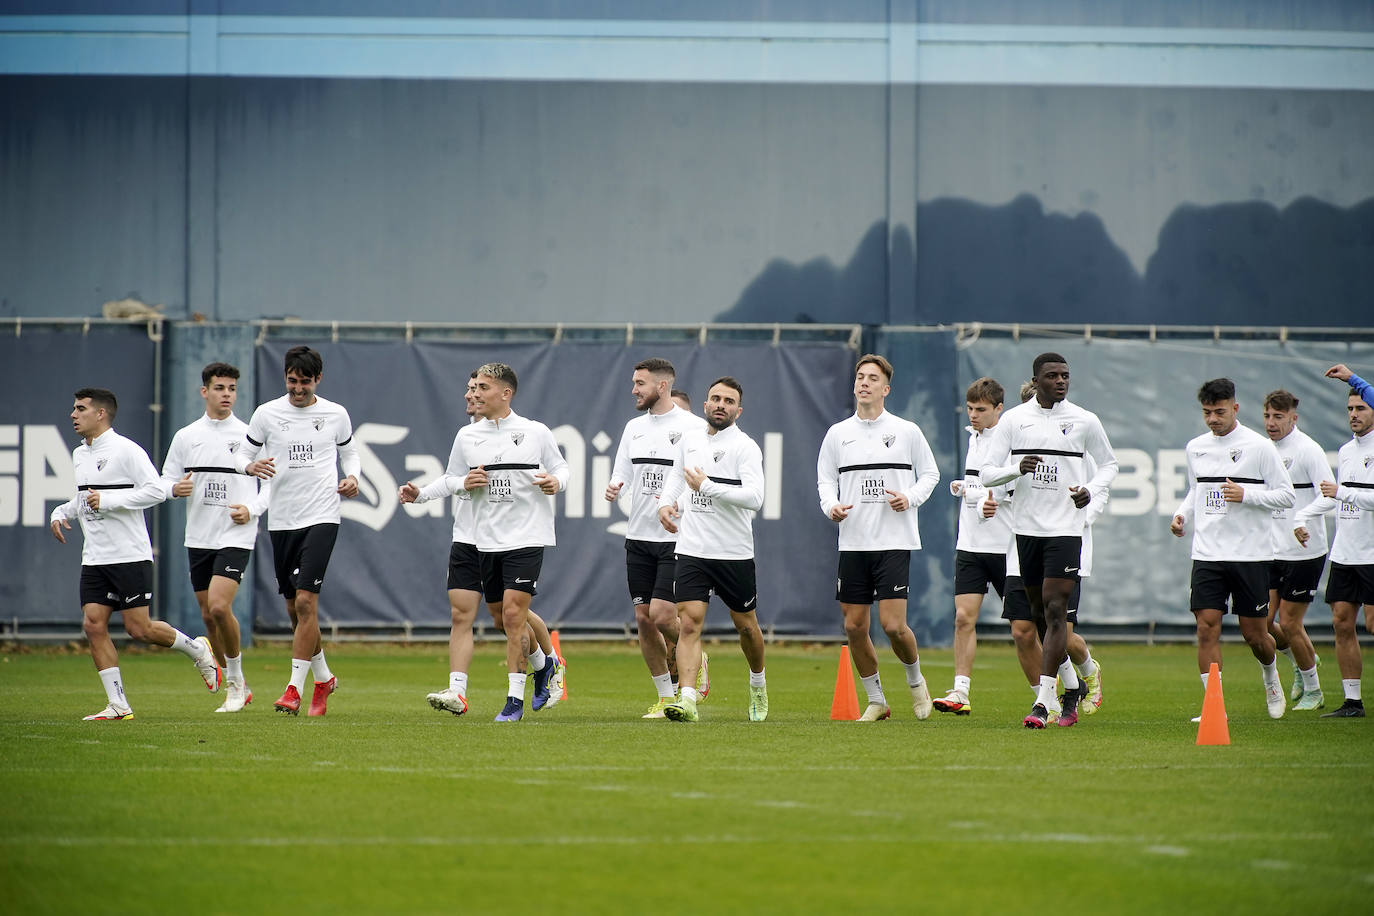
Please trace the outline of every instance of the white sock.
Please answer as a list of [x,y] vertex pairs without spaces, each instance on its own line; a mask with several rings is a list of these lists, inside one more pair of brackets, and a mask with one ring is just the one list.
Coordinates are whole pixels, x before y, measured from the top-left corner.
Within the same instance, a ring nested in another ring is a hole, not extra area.
[[1060,708],[1055,691],[1055,677],[1042,674],[1037,693],[1037,702],[1048,710],[1060,711]]
[[1280,684],[1277,668],[1277,659],[1267,664],[1261,663],[1263,681],[1267,687]]
[[670,674],[666,673],[662,675],[652,677],[659,699],[671,699],[674,695],[672,680]]
[[886,705],[884,693],[880,681],[880,675],[876,672],[874,675],[860,678],[866,692],[869,704],[877,704]]
[[527,676],[525,673],[508,673],[508,696],[523,701]]
[[1063,684],[1065,691],[1076,691],[1080,685],[1078,679],[1076,670],[1067,655],[1060,665],[1058,671],[1059,677]]
[[1209,673],[1200,673],[1200,677],[1203,688],[1205,693],[1207,685],[1208,685]]
[[468,673],[460,671],[451,671],[449,679],[449,688],[459,695],[465,697],[468,679]]
[[762,687],[766,686],[765,675],[764,671],[762,670],[756,672],[751,671],[749,677],[749,683],[750,687]]
[[1345,699],[1357,701],[1361,701],[1361,679],[1342,679],[1342,685]]
[[971,693],[971,676],[960,676],[956,675],[954,679],[954,689],[966,697]]
[[909,687],[915,687],[922,683],[924,679],[921,670],[919,656],[911,665],[902,664],[906,674],[906,680]]
[[526,655],[530,671],[542,671],[547,663],[548,659],[546,655],[540,647],[536,643],[530,654]]
[[1285,657],[1296,667],[1296,663],[1290,647],[1286,648],[1276,649],[1277,653]]
[[311,658],[309,663],[312,675],[315,682],[320,683],[329,681],[333,676],[327,663],[323,649]]
[[1320,691],[1320,684],[1315,664],[1312,668],[1300,671],[1303,684],[1304,690],[1308,692],[1316,692]]
[[201,659],[204,651],[202,644],[190,638],[181,631],[174,629],[174,640],[171,648],[195,660]]
[[1028,685],[1034,695],[1035,694],[1038,699],[1039,692],[1039,683],[1031,684]]
[[694,703],[698,701],[700,697],[694,687],[688,686],[684,686],[681,691],[683,700]]
[[111,706],[126,709],[130,708],[124,692],[122,679],[119,667],[114,667],[103,669],[98,672],[106,692],[108,701]]
[[232,657],[226,656],[226,679],[235,681],[242,684],[244,680],[242,669],[242,655]]
[[1082,664],[1074,663],[1075,670],[1080,677],[1085,679],[1090,676],[1096,673],[1096,663],[1089,652],[1088,656]]
[[289,684],[297,689],[298,693],[303,692],[307,675],[312,669],[312,660],[292,658],[291,664],[292,668]]

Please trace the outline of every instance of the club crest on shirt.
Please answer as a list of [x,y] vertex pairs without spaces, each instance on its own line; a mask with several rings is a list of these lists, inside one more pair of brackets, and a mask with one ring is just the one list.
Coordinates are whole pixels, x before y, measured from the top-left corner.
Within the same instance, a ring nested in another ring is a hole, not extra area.
[[1290,457],[1286,457],[1282,459],[1285,469],[1291,470],[1293,459]]
[[1074,427],[1074,421],[1061,421],[1058,425],[1062,435],[1068,435]]
[[887,434],[882,437],[882,440],[885,446],[886,447],[890,448],[895,441],[895,435],[891,434]]
[[522,444],[525,438],[525,433],[517,431],[511,433],[511,438],[514,444],[518,446]]
[[227,442],[228,451],[232,454],[236,453],[241,443],[238,440]]
[[103,470],[107,463],[109,459],[101,458],[96,461],[98,471]]
[[326,419],[321,417],[322,418],[317,418],[312,421],[312,425],[317,432],[321,430],[326,423]]
[[1233,463],[1238,462],[1239,458],[1242,456],[1243,452],[1241,449],[1232,449],[1228,452]]
[[1374,465],[1374,456],[1370,456],[1365,458],[1363,464],[1366,469],[1370,468],[1372,463]]
[[723,457],[726,451],[722,450],[715,450],[713,453],[713,458],[714,462],[718,463]]
[[671,432],[668,437],[671,444],[676,445],[680,441],[682,433],[678,432]]

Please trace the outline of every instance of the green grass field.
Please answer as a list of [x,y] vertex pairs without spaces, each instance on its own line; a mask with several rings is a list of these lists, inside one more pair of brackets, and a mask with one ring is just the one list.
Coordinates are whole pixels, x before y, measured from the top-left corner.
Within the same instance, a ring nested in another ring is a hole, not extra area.
[[[0,657],[0,899],[5,913],[343,913],[376,912],[721,913],[832,912],[1022,913],[1368,913],[1374,896],[1374,720],[1320,720],[1312,713],[1266,718],[1257,668],[1242,646],[1226,646],[1231,746],[1194,746],[1201,694],[1191,647],[1099,646],[1107,698],[1101,711],[1071,729],[1024,730],[1019,724],[1032,699],[1007,645],[980,648],[971,716],[913,720],[898,665],[888,652],[882,668],[895,719],[871,725],[828,721],[839,648],[769,647],[770,720],[758,725],[746,721],[746,669],[736,646],[713,646],[713,689],[696,726],[638,719],[653,694],[636,648],[571,643],[568,702],[516,725],[494,725],[506,682],[496,647],[481,647],[473,669],[470,713],[460,719],[430,710],[423,695],[446,684],[444,648],[335,647],[329,655],[342,684],[325,719],[281,718],[270,707],[287,679],[286,648],[251,651],[245,668],[257,700],[239,716],[218,715],[188,661],[171,653],[124,654],[122,666],[137,718],[126,722],[82,723],[105,699],[87,655],[10,652]],[[922,661],[934,693],[953,677],[949,651],[926,651]],[[1329,709],[1340,703],[1339,676],[1330,661],[1322,672]]]

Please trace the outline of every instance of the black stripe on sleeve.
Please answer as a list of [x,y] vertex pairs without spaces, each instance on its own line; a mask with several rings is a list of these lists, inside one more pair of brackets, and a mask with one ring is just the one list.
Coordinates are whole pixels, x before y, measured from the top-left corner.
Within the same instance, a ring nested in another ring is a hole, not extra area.
[[1358,482],[1342,482],[1338,485],[1348,487],[1359,489],[1374,489],[1374,483]]
[[964,471],[964,476],[970,476],[979,477],[980,475],[980,470],[966,468]]
[[840,473],[859,471],[888,469],[909,470],[913,470],[913,465],[909,463],[873,463],[869,464],[860,464],[856,465],[842,466],[838,469]]
[[254,439],[249,435],[245,434],[245,437],[248,442],[254,446],[261,447],[264,443]]
[[1048,455],[1081,458],[1085,455],[1080,451],[1074,451],[1051,449],[1013,449],[1010,453],[1014,456],[1021,455],[1019,456],[1037,455],[1035,456]]
[[1310,482],[1306,483],[1294,483],[1293,485],[1294,489],[1309,489],[1314,488],[1315,484]]
[[87,490],[91,491],[106,490],[114,490],[133,489],[136,485],[133,483],[119,483],[117,484],[89,484],[78,486],[78,490]]
[[506,463],[500,463],[496,464],[490,464],[482,466],[484,470],[488,471],[501,470],[536,470],[541,466],[537,464]]
[[673,463],[672,459],[642,457],[644,458],[631,458],[632,465],[646,464],[666,466],[671,466]]
[[240,473],[236,469],[231,467],[209,466],[192,466],[183,468],[187,472],[202,472],[219,473],[236,474]]
[[337,447],[343,447],[348,445],[351,441],[353,437],[351,436],[341,442],[337,443]]
[[742,480],[740,479],[719,477],[708,475],[708,479],[715,482],[727,485],[742,486]]
[[1197,477],[1196,481],[1200,483],[1222,483],[1228,480],[1238,484],[1261,484],[1265,483],[1264,479],[1217,476],[1208,476],[1206,477]]

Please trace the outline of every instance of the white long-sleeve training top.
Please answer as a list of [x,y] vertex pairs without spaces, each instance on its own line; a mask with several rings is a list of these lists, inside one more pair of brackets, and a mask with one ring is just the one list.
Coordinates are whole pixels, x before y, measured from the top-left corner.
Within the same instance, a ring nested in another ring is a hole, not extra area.
[[[855,414],[831,426],[823,439],[817,461],[817,486],[821,510],[827,517],[835,506],[852,505],[845,520],[838,524],[839,551],[917,550],[921,548],[917,508],[925,502],[939,482],[939,472],[927,440],[916,424],[885,411],[870,421]],[[888,504],[889,490],[905,494],[911,506],[904,512],[894,511]]]
[[1333,510],[1337,510],[1335,528],[1330,553],[1331,562],[1346,565],[1374,565],[1374,431],[1347,441],[1338,452],[1337,494],[1335,498],[1320,496],[1295,514],[1294,526],[1305,526],[1311,532],[1315,526],[1314,522]]
[[663,528],[658,517],[659,499],[683,435],[691,431],[704,431],[707,425],[703,419],[675,405],[672,409],[660,415],[645,413],[626,422],[617,450],[610,484],[619,483],[629,488],[630,508],[626,537],[630,540],[671,543],[678,537]]
[[[242,445],[248,425],[232,414],[222,420],[216,420],[205,414],[175,434],[166,454],[162,471],[164,498],[173,500],[173,487],[188,472],[192,474],[193,492],[188,496],[184,545],[189,548],[208,549],[234,548],[253,549],[256,543],[259,519],[266,510],[270,495],[270,481],[263,481],[260,488],[258,479],[239,472],[234,465],[234,455]],[[236,524],[229,513],[231,505],[244,505],[252,518],[246,524]]]
[[1309,528],[1310,538],[1306,547],[1300,544],[1293,535],[1296,513],[1320,496],[1318,486],[1323,481],[1332,480],[1332,472],[1322,448],[1310,437],[1295,426],[1287,436],[1274,442],[1280,458],[1290,477],[1295,493],[1295,501],[1292,507],[1273,510],[1271,514],[1271,536],[1275,559],[1288,560],[1316,559],[1328,553],[1328,540],[1324,516],[1317,516]]
[[[1110,493],[1099,499],[1094,499],[1082,510],[1084,514],[1084,524],[1081,540],[1079,571],[1079,578],[1089,578],[1092,574],[1094,549],[1093,544],[1093,524],[1106,512]],[[1009,534],[1009,545],[1006,549],[1006,576],[1021,576],[1015,534]],[[1095,470],[1090,457],[1086,462],[1089,475]],[[1012,493],[1007,492],[1005,499],[1013,502]],[[998,515],[1003,512],[1001,505],[998,506]]]
[[[1270,528],[1273,510],[1292,507],[1295,497],[1291,481],[1274,444],[1266,437],[1238,423],[1232,431],[1222,437],[1209,432],[1192,439],[1186,446],[1186,461],[1189,489],[1176,511],[1193,530],[1191,555],[1194,560],[1251,562],[1272,560],[1273,556]],[[1243,500],[1238,503],[1226,502],[1221,488],[1227,480],[1243,486]]]
[[455,517],[455,542],[474,543],[480,552],[500,552],[529,547],[551,547],[556,545],[554,514],[555,496],[545,495],[533,481],[541,471],[557,479],[562,490],[570,479],[568,466],[547,425],[512,413],[498,420],[482,419],[458,430],[444,475],[421,489],[417,502],[459,493],[470,470],[481,466],[487,473],[488,485],[470,490],[473,519],[473,541],[459,541],[459,520]]
[[[454,543],[476,546],[476,537],[475,519],[471,493],[461,487],[461,479],[455,491],[445,472],[434,480],[420,488],[416,502],[421,503],[451,495],[454,497],[452,539]],[[452,467],[459,447],[458,437],[456,433],[450,452],[448,467]]]
[[291,405],[287,395],[258,406],[249,422],[242,445],[234,454],[234,468],[242,473],[248,464],[261,457],[274,459],[275,475],[270,489],[268,529],[272,531],[297,530],[318,524],[340,523],[340,498],[337,489],[340,478],[360,475],[361,463],[353,442],[353,430],[349,415],[341,405],[320,397],[311,406],[298,408]]
[[[687,432],[682,438],[660,500],[660,506],[677,504],[680,496],[687,496],[678,524],[676,554],[709,559],[741,560],[754,558],[752,519],[763,503],[765,485],[761,451],[754,440],[733,424],[711,436],[706,429]],[[691,491],[683,474],[683,467],[698,468],[708,476],[698,491]]]
[[[82,564],[90,566],[147,561],[154,559],[143,510],[163,502],[164,494],[157,471],[144,448],[110,428],[88,443],[77,446],[71,455],[77,492],[73,498],[53,510],[49,520],[78,520],[83,533]],[[100,508],[92,511],[85,501],[91,491],[100,492]]]
[[1005,484],[989,488],[982,483],[981,470],[985,463],[986,451],[995,427],[978,432],[968,426],[969,438],[962,480],[956,550],[978,553],[1002,554],[1011,538],[1010,518],[1012,509],[1008,504],[1005,510],[999,508],[992,518],[985,518],[982,513],[982,506],[990,490],[999,504],[1005,500],[1008,489]]
[[[1033,398],[1004,412],[993,433],[980,474],[985,487],[1016,481],[1011,526],[1015,534],[1040,537],[1082,536],[1086,511],[1076,508],[1069,494],[1070,487],[1086,487],[1094,501],[1105,496],[1118,471],[1117,460],[1099,419],[1091,412],[1063,399],[1046,410]],[[1037,454],[1042,460],[1032,474],[1021,475],[1019,465],[1023,457]],[[1084,457],[1090,457],[1096,469],[1090,475]]]

